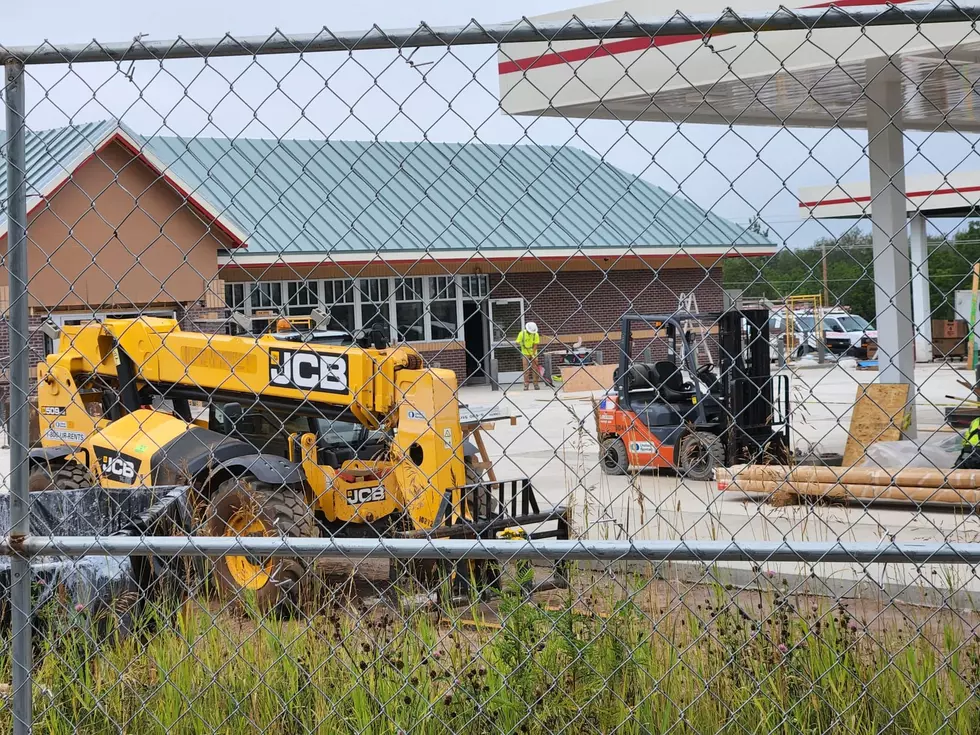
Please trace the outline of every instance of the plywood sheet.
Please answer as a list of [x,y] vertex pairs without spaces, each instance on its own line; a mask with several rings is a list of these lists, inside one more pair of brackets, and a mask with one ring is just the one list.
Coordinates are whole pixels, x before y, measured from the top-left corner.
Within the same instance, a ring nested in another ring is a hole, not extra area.
[[909,409],[909,384],[884,384],[876,383],[858,386],[855,403],[852,413],[848,436],[843,457],[843,467],[853,466],[864,455],[867,447],[879,441],[897,441],[901,439],[902,431],[908,424],[910,418]]
[[561,390],[568,393],[575,392],[606,390],[613,386],[613,375],[616,365],[589,365],[587,366],[561,366],[562,385]]

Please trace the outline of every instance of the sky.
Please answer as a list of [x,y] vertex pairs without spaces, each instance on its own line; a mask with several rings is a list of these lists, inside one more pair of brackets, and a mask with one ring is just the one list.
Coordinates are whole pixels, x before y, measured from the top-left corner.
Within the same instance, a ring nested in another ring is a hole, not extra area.
[[[391,51],[319,54],[203,61],[143,62],[132,65],[97,64],[29,68],[29,126],[40,129],[116,116],[140,134],[407,140],[575,145],[671,192],[678,192],[717,214],[744,224],[759,216],[774,241],[796,247],[810,245],[817,237],[840,233],[853,223],[800,221],[796,193],[799,187],[867,179],[866,134],[859,132],[636,122],[563,120],[505,116],[497,108],[496,48],[484,46],[418,50],[409,60]],[[242,0],[233,3],[175,0],[165,3],[49,0],[42,5],[14,2],[4,9],[0,43],[8,45],[128,40],[142,33],[152,39],[266,35],[277,29],[290,33],[364,30],[376,25],[384,29],[463,24],[473,18],[488,24],[570,8],[569,0],[499,0],[495,3],[371,0],[344,3],[291,0]],[[910,134],[905,146],[908,174],[980,170],[975,136]],[[966,224],[960,220],[930,222],[930,235],[952,232]]]

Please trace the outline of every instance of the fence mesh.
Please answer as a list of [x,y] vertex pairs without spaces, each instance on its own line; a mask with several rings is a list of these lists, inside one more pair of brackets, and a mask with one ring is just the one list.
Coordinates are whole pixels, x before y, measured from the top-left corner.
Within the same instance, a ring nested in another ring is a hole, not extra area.
[[4,48],[7,176],[0,231],[10,284],[0,287],[4,492],[0,673],[0,723],[16,732],[344,732],[973,733],[980,727],[977,593],[980,407],[975,336],[980,259],[977,84],[980,8],[939,5],[648,20],[554,19],[462,28],[234,39]]

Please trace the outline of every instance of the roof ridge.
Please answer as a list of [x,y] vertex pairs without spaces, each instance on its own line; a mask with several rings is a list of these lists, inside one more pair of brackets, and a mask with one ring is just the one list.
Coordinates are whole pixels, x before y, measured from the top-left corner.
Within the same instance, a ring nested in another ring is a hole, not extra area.
[[[271,137],[199,135],[189,136],[178,135],[140,134],[146,140],[162,139],[177,140],[247,142],[285,142],[342,144],[351,145],[355,144],[404,145],[426,145],[452,147],[482,147],[550,149],[563,150],[571,147],[552,144],[541,144],[530,142],[503,143],[478,141],[453,141],[365,139],[347,138],[329,138]],[[585,151],[580,151],[586,155],[592,155]]]

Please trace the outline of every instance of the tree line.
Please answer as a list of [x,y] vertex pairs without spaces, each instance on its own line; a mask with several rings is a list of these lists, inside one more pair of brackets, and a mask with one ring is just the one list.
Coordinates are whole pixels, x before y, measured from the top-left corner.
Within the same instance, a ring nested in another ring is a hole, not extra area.
[[[771,256],[726,259],[723,267],[725,288],[742,290],[745,296],[777,300],[793,295],[818,294],[823,292],[822,257],[826,249],[828,290],[831,304],[849,306],[851,311],[873,321],[876,312],[873,282],[872,235],[852,229],[840,237],[821,238],[809,247],[798,249],[782,248]],[[967,228],[957,233],[952,240],[930,238],[929,271],[931,306],[934,319],[953,319],[955,291],[972,288],[972,266],[980,260],[980,222],[971,222]]]

